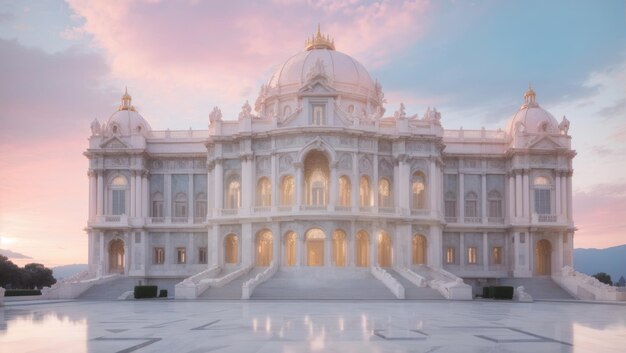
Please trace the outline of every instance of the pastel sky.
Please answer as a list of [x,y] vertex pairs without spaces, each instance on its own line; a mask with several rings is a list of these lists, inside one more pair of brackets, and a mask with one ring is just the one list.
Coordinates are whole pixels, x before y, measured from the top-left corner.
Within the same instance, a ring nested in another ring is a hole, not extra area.
[[246,99],[254,102],[260,87],[280,63],[303,48],[304,39],[321,23],[322,30],[335,38],[337,49],[357,58],[382,85],[388,102],[387,111],[392,113],[404,101],[408,114],[423,113],[429,105],[438,107],[445,128],[504,128],[509,117],[518,109],[529,80],[537,93],[537,101],[559,119],[568,116],[575,150],[574,205],[576,226],[575,247],[602,248],[626,243],[626,12],[624,0],[582,1],[368,1],[350,0],[198,1],[29,0],[0,3],[0,239],[0,247],[33,257],[16,263],[36,261],[49,266],[86,262],[87,160],[81,153],[86,149],[90,123],[95,117],[104,122],[116,107],[126,85],[135,104],[154,129],[206,129],[211,108],[219,105],[226,118],[235,118]]

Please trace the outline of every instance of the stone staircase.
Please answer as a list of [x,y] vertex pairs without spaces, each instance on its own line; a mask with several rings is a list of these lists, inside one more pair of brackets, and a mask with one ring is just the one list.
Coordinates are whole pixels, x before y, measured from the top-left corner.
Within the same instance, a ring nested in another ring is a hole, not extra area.
[[390,268],[385,268],[385,270],[392,276],[404,287],[405,291],[405,299],[414,300],[420,300],[437,299],[446,300],[437,290],[429,287],[419,287],[407,279],[396,271]]
[[534,277],[532,278],[502,278],[497,280],[497,285],[513,286],[515,288],[520,286],[524,286],[525,291],[531,295],[533,299],[562,299],[571,300],[575,299],[549,277]]
[[132,291],[136,285],[138,285],[140,280],[142,284],[146,284],[146,279],[134,277],[122,277],[103,283],[96,284],[92,286],[76,298],[83,300],[115,300],[124,293],[128,291]]
[[[242,287],[243,283],[265,270],[265,267],[254,267],[246,274],[242,275],[221,287],[209,287],[208,289],[198,296],[198,299],[236,299],[238,300],[242,298]],[[225,273],[220,273],[217,277],[222,277]]]
[[279,269],[274,276],[258,286],[252,294],[251,299],[264,300],[268,299],[299,300],[327,300],[340,299],[363,300],[375,300],[379,299],[392,300],[397,299],[384,284],[371,275],[369,268],[361,269],[336,269],[314,268],[301,268],[297,269]]

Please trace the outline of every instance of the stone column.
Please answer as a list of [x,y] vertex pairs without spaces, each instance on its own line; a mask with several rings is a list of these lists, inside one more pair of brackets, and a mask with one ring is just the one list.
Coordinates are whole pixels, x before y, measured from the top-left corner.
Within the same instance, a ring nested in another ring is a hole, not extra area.
[[398,164],[399,174],[399,188],[400,208],[402,213],[408,212],[410,215],[410,210],[409,193],[410,189],[409,184],[410,172],[410,168],[407,163],[406,156],[402,156],[399,160],[399,166]]
[[567,173],[563,172],[560,179],[561,183],[561,214],[564,219],[567,220],[567,211],[568,207],[567,202]]
[[271,182],[271,207],[272,213],[276,212],[279,201],[278,196],[278,192],[280,185],[278,172],[277,167],[278,169],[278,163],[276,154],[273,153],[271,156],[271,174],[270,178]]
[[566,197],[567,213],[567,217],[568,223],[572,221],[572,190],[572,173],[568,171],[566,182]]
[[97,177],[94,171],[90,170],[88,173],[89,183],[89,220],[93,220],[95,218],[97,206]]
[[523,218],[524,216],[526,222],[528,222],[530,217],[530,202],[529,198],[530,194],[529,181],[529,171],[524,169],[523,174]]
[[190,265],[194,263],[195,255],[194,257],[195,252],[194,245],[194,234],[190,232],[189,234],[188,232],[188,239],[186,253],[186,265]]
[[97,203],[97,215],[100,216],[104,214],[104,190],[103,171],[98,169],[97,174],[97,195],[96,199]]
[[195,204],[194,183],[194,174],[192,173],[188,175],[188,223],[192,224],[196,221],[194,220],[195,214]]
[[295,168],[296,174],[296,209],[299,210],[301,209],[303,204],[304,184],[303,167],[303,163],[298,162],[293,164]]
[[508,176],[508,189],[506,195],[506,196],[508,200],[508,212],[507,212],[509,219],[509,223],[513,223],[513,221],[515,218],[515,180],[514,176],[511,172]]
[[330,211],[334,210],[337,204],[338,188],[337,165],[336,161],[330,164],[330,187],[329,204],[327,208]]
[[219,217],[220,213],[223,208],[223,203],[224,199],[223,194],[224,187],[223,176],[223,167],[221,159],[215,159],[214,175],[215,179],[214,188],[214,203],[215,207],[214,212],[214,217]]
[[[214,224],[211,231],[208,232],[207,251],[208,260],[207,258],[208,267],[215,266],[224,266],[223,245],[220,241],[220,227],[218,224]],[[241,263],[241,256],[239,256],[239,260]]]
[[359,199],[360,201],[359,192],[359,180],[358,157],[357,153],[353,153],[352,156],[353,157],[352,162],[351,193],[351,204],[353,212],[358,212],[360,205]]
[[482,241],[483,245],[483,253],[482,251],[483,259],[483,269],[486,273],[487,272],[489,267],[489,250],[490,250],[488,246],[488,234],[487,232],[483,232],[483,237]]
[[331,259],[332,245],[331,247],[332,237],[332,233],[330,234],[326,234],[326,236],[324,240],[324,267],[329,267],[333,266]]
[[305,244],[304,241],[304,235],[302,234],[296,234],[296,267],[300,267],[304,265],[303,261],[303,253],[304,249],[303,249]]
[[464,174],[459,172],[459,218],[458,222],[460,223],[464,223],[465,214],[464,205],[465,207],[464,200],[465,196],[464,187]]
[[129,188],[130,196],[130,208],[126,213],[130,218],[135,217],[136,209],[136,194],[137,190],[136,183],[136,171],[131,171],[131,176]]
[[252,200],[254,192],[254,187],[252,175],[252,155],[244,155],[242,162],[242,174],[241,183],[242,203],[241,214],[248,214],[252,206]]
[[487,213],[487,191],[486,174],[482,174],[481,177],[481,211],[482,223],[487,223],[488,214]]
[[241,250],[242,264],[243,266],[254,265],[254,241],[252,231],[251,223],[243,223],[241,226],[242,235],[241,233]]
[[466,256],[464,240],[464,233],[462,232],[460,233],[459,252],[459,267],[462,272],[465,268],[466,264]]
[[426,251],[427,257],[427,264],[432,267],[441,268],[442,266],[442,254],[443,250],[442,241],[442,232],[440,226],[430,226],[430,235],[427,239],[427,247]]
[[393,208],[394,206],[396,213],[399,208],[400,202],[400,196],[401,192],[400,185],[400,181],[399,161],[396,159],[394,159],[393,163],[393,192],[394,196],[393,201],[394,202],[393,206]]
[[556,208],[554,213],[557,215],[557,220],[560,220],[562,214],[561,209],[562,209],[561,204],[561,172],[557,171],[556,173],[555,184],[555,196],[556,202],[555,204]]
[[164,215],[167,223],[171,222],[171,217],[173,216],[172,207],[172,193],[171,182],[172,174],[164,174]]
[[106,256],[105,245],[106,247],[105,241],[105,237],[104,232],[99,232],[99,261],[98,268],[97,273],[98,271],[98,277],[102,276],[106,274]]
[[378,166],[379,168],[378,160],[378,156],[376,153],[373,157],[373,167],[372,165],[373,171],[373,178],[372,182],[371,189],[372,192],[370,194],[373,199],[369,204],[373,206],[376,211],[380,205],[379,204],[379,192],[378,188],[379,178],[379,173]]
[[435,215],[438,211],[437,202],[437,197],[442,197],[443,193],[439,191],[438,186],[439,181],[437,168],[435,158],[431,158],[430,163],[430,173],[427,184],[426,189],[429,200],[431,215]]
[[141,216],[145,218],[150,216],[149,207],[149,201],[150,197],[149,192],[149,184],[148,173],[149,172],[145,171],[142,174],[142,179],[141,177],[142,183],[142,209]]
[[143,199],[145,196],[143,192],[143,188],[142,177],[143,172],[141,171],[137,171],[136,174],[136,198],[135,203],[136,201],[135,216],[137,218],[141,218],[143,213]]
[[515,193],[516,205],[516,218],[521,218],[523,213],[522,212],[523,203],[522,205],[523,198],[522,195],[522,176],[519,170],[515,172],[515,179],[516,189]]

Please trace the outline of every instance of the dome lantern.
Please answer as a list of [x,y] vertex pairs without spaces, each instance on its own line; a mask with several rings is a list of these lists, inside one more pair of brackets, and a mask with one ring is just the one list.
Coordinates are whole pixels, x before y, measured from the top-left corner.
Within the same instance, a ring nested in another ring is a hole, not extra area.
[[322,35],[320,29],[320,25],[318,24],[317,32],[310,38],[305,40],[305,50],[307,51],[315,49],[320,49],[335,50],[334,38],[332,39],[327,35]]
[[127,87],[125,87],[125,92],[121,99],[122,103],[118,109],[118,111],[126,110],[135,111],[136,111],[134,105],[133,107],[131,103],[132,101],[132,97],[128,94]]
[[534,91],[531,86],[530,82],[529,81],[528,90],[525,92],[524,97],[525,105],[528,106],[535,106],[537,105],[536,100],[536,95]]

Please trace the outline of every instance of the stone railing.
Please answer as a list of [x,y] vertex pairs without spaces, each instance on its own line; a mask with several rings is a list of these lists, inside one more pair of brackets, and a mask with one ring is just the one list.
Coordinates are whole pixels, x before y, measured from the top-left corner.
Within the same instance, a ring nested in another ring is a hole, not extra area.
[[457,217],[445,217],[445,221],[448,223],[456,223],[457,221]]
[[224,216],[233,216],[238,214],[239,210],[240,209],[221,209],[221,215]]
[[439,268],[429,268],[433,271],[437,278],[433,279],[429,282],[429,287],[438,290],[446,299],[455,300],[473,300],[471,286],[465,284],[461,278],[449,272]]
[[242,288],[242,299],[246,300],[250,298],[255,288],[262,283],[273,276],[276,272],[278,268],[276,262],[272,261],[269,267],[260,273],[259,273],[254,277],[250,279],[243,283]]
[[504,222],[504,218],[502,217],[488,217],[487,219],[488,223],[493,224],[503,224]]
[[349,212],[353,209],[352,208],[351,206],[342,206],[336,205],[335,207],[335,211],[345,212]]
[[214,268],[201,272],[202,275],[194,278],[193,276],[176,285],[175,290],[175,299],[195,299],[208,289],[210,287],[221,287],[250,271],[251,266],[247,266],[236,270],[221,277],[209,278],[220,272],[218,271],[213,274],[210,273]]
[[289,205],[282,205],[278,206],[278,211],[281,212],[291,212],[293,210],[293,206]]
[[427,287],[428,285],[428,280],[424,277],[420,275],[408,268],[404,267],[394,267],[395,271],[414,284],[419,287]]
[[176,223],[180,224],[184,223],[188,223],[188,217],[172,217],[171,219],[171,223]]
[[271,212],[271,206],[255,206],[254,208],[254,212],[257,213],[267,213]]
[[210,278],[218,274],[221,270],[220,266],[215,265],[196,274],[192,276],[186,278],[175,286],[175,299],[196,299],[198,295],[197,289],[199,284],[202,280]]
[[382,268],[378,266],[371,266],[371,272],[374,277],[381,281],[384,285],[388,287],[395,296],[399,299],[405,299],[405,288],[392,276],[386,271]]
[[593,277],[576,271],[571,266],[564,266],[558,274],[552,276],[552,279],[564,289],[576,298],[583,300],[621,301],[626,301],[626,292],[620,292],[617,287],[602,283]]
[[122,276],[119,274],[111,274],[104,276],[98,277],[92,274],[90,274],[87,279],[79,279],[72,281],[61,281],[56,283],[50,287],[43,287],[42,292],[41,299],[75,299],[88,289],[94,285],[109,282]]
[[482,222],[482,218],[480,217],[464,217],[464,223],[480,223]]

